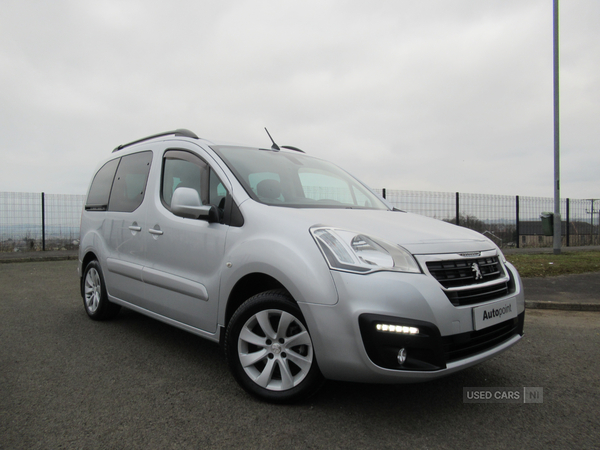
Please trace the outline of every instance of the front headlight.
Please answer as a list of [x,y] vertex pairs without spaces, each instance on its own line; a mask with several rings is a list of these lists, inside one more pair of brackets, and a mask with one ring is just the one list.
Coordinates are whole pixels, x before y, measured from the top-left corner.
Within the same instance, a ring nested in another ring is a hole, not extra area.
[[309,229],[328,263],[331,269],[362,273],[384,270],[414,273],[421,273],[419,266],[411,254],[405,249],[400,246],[370,236],[336,228],[320,227]]

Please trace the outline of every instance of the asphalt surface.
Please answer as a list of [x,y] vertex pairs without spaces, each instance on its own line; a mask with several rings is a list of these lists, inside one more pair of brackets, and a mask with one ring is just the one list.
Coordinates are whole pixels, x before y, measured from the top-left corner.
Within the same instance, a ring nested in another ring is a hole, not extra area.
[[[288,406],[275,406],[252,399],[240,389],[229,374],[220,348],[215,344],[125,309],[111,322],[95,322],[87,319],[79,292],[75,260],[0,265],[0,449],[210,449],[214,448],[281,449],[427,448],[444,449],[518,448],[537,449],[568,448],[597,449],[600,441],[600,377],[600,314],[596,312],[530,310],[526,313],[525,336],[517,345],[489,361],[437,381],[414,385],[367,385],[329,381],[316,395],[304,403]],[[464,403],[463,387],[489,388],[496,387],[514,388],[520,392],[527,387],[542,388],[542,403]]]

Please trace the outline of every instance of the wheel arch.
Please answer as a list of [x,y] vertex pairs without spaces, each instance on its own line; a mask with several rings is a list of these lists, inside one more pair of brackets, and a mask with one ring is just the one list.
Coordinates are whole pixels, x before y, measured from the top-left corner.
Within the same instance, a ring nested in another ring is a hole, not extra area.
[[94,260],[99,261],[99,259],[96,254],[92,251],[88,251],[84,256],[81,261],[81,265],[80,288],[80,292],[82,297],[84,297],[84,275],[85,269],[90,262]]
[[277,289],[284,290],[293,300],[293,297],[283,284],[275,278],[267,274],[255,272],[246,275],[237,281],[230,293],[226,305],[223,329],[226,329],[231,318],[237,309],[247,300],[257,294],[267,291]]

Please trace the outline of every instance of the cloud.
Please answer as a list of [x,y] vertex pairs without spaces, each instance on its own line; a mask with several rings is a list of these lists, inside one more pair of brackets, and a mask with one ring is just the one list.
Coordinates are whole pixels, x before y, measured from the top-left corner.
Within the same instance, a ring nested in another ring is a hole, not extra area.
[[[0,152],[4,163],[0,169],[0,190],[67,193],[84,193],[95,166],[118,144],[168,129],[187,127],[204,137],[263,146],[270,144],[263,129],[266,125],[279,143],[299,146],[309,153],[335,161],[374,187],[516,195],[552,196],[553,163],[552,98],[552,10],[547,1],[384,1],[371,4],[354,1],[173,1],[23,2],[5,0],[0,25]],[[598,30],[595,22],[600,6],[591,0],[561,4],[561,74],[563,197],[600,197],[593,169],[600,163],[595,122],[599,112]]]

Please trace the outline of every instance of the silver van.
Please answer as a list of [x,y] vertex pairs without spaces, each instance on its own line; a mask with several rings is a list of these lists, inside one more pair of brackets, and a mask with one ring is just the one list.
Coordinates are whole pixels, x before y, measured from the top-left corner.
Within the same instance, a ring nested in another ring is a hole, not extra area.
[[295,147],[254,148],[222,144],[202,139],[182,128],[121,145],[101,164],[91,182],[81,223],[79,270],[84,307],[89,317],[97,321],[114,317],[122,306],[222,344],[233,376],[248,393],[272,402],[288,402],[311,396],[326,379],[373,383],[400,383],[432,380],[489,359],[517,343],[523,335],[524,299],[520,277],[496,245],[479,233],[444,222],[397,210],[358,180],[330,162],[308,156]]

